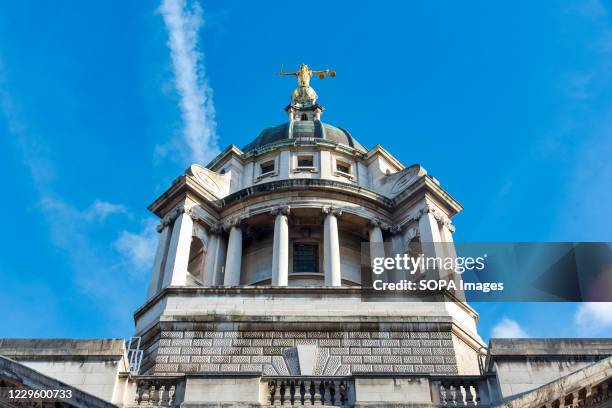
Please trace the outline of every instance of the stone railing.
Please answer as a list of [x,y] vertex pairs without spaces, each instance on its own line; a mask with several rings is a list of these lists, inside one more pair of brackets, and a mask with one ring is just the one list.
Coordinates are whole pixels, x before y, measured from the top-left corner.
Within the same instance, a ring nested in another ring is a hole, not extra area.
[[340,407],[352,407],[355,399],[354,382],[351,378],[343,377],[270,377],[266,379],[268,390],[267,394],[268,400],[266,406],[271,407],[321,406]]
[[140,407],[178,407],[182,401],[184,392],[183,379],[175,377],[135,377],[135,393],[133,402],[127,406]]
[[600,383],[595,386],[582,388],[574,392],[571,392],[559,398],[553,400],[548,403],[541,405],[541,408],[580,408],[584,407],[603,408],[612,406],[612,377]]
[[488,389],[485,378],[479,377],[449,377],[433,379],[430,381],[431,386],[432,396],[435,404],[442,407],[490,407],[490,399],[488,393]]

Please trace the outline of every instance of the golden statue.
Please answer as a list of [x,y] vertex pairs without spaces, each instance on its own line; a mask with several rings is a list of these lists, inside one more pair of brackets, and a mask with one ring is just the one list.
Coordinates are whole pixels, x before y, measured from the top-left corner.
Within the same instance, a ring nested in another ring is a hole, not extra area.
[[309,70],[308,66],[302,63],[299,70],[294,72],[285,72],[281,70],[278,74],[281,76],[296,76],[298,81],[298,87],[293,91],[292,100],[293,104],[300,106],[306,106],[313,105],[317,99],[317,95],[313,88],[310,85],[310,78],[314,75],[318,75],[320,79],[324,79],[326,75],[335,78],[336,72],[328,69],[322,70]]
[[309,67],[305,64],[301,64],[299,70],[294,72],[282,72],[282,67],[278,75],[285,76],[296,76],[298,79],[298,86],[303,87],[310,87],[310,78],[314,75],[319,75],[319,79],[324,79],[326,74],[334,78],[336,74],[335,71],[330,71],[329,69],[321,70],[309,70]]

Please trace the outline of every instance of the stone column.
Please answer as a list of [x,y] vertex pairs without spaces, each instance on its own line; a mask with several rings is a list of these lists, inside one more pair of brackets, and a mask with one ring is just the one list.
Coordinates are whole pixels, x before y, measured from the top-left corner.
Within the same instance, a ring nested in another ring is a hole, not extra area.
[[370,260],[372,264],[375,258],[384,258],[385,256],[384,244],[381,227],[381,223],[377,221],[371,221],[370,224],[369,234],[370,248]]
[[324,261],[325,283],[326,286],[341,286],[341,274],[340,251],[339,238],[338,233],[337,218],[341,215],[341,211],[327,207],[322,210],[326,214],[324,222]]
[[162,287],[173,286],[184,286],[186,283],[187,271],[193,228],[193,222],[189,210],[181,209],[173,225],[166,263]]
[[228,237],[222,234],[218,235],[218,240],[217,251],[215,261],[215,279],[216,285],[224,285],[225,269],[226,258],[227,252]]
[[208,250],[209,246],[210,237],[207,230],[201,225],[197,223],[194,223],[193,234],[193,239],[199,239],[202,244],[203,250],[202,258],[199,266],[197,272],[196,277],[205,285],[207,280],[207,275],[205,267],[209,254]]
[[[435,216],[435,209],[427,205],[422,209],[420,210],[418,222],[421,247],[424,257],[431,257],[442,256],[444,255],[440,244],[441,240],[438,222]],[[433,279],[438,279],[442,276],[440,271],[436,271],[429,269],[427,270],[428,278]]]
[[[391,237],[390,252],[391,252],[388,256],[396,257],[398,255],[403,256],[403,254],[407,252],[401,227],[396,225],[391,227],[390,228]],[[402,269],[395,269],[390,276],[393,280],[398,281],[406,278],[406,275]]]
[[455,230],[455,229],[450,220],[446,220],[443,224],[441,230],[441,239],[444,244],[444,248],[446,256],[456,258],[456,252],[453,239],[452,234]]
[[289,207],[283,207],[272,210],[272,213],[275,217],[272,268],[272,286],[288,286],[288,271],[289,249],[289,236],[288,219]]
[[206,249],[206,257],[204,261],[203,271],[204,271],[206,278],[204,281],[206,285],[213,286],[217,284],[216,261],[218,249],[219,242],[219,238],[218,231],[212,230],[209,234],[208,245]]
[[224,283],[225,286],[238,286],[240,283],[242,252],[242,228],[239,220],[234,220],[231,224],[227,248]]
[[441,242],[440,229],[439,231],[438,221],[435,215],[435,209],[429,206],[427,206],[420,210],[419,223],[419,231],[421,239],[421,242],[436,243]]
[[391,251],[393,256],[398,255],[396,254],[403,255],[406,246],[404,240],[403,232],[401,227],[397,226],[393,226],[390,228],[391,238]]
[[168,242],[170,237],[171,229],[167,222],[162,222],[157,228],[158,232],[160,233],[152,270],[152,274],[148,290],[147,298],[149,299],[156,295],[161,288],[161,284],[163,280],[165,260],[168,252]]
[[[448,218],[442,220],[441,233],[442,247],[445,257],[453,258],[453,259],[457,257],[455,246],[453,241],[452,234],[455,230],[455,229],[451,222]],[[446,277],[455,281],[456,287],[460,289],[460,283],[461,275],[456,273],[451,270],[446,270]],[[466,300],[465,291],[457,290],[453,292],[458,299],[465,302]]]
[[[442,219],[442,214],[433,207],[427,204],[423,209],[420,210],[419,226],[419,230],[422,252],[425,257],[440,257],[444,258],[446,256],[440,232],[439,224]],[[442,270],[435,271],[430,269],[428,270],[431,279],[444,279],[448,278],[446,271]]]

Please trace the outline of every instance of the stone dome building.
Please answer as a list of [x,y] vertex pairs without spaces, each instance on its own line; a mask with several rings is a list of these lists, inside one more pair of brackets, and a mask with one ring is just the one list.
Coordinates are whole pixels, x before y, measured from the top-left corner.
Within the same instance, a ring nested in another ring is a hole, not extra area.
[[[136,312],[136,330],[146,348],[141,372],[154,375],[213,374],[234,382],[235,373],[263,376],[280,384],[284,376],[342,378],[356,375],[479,374],[479,355],[485,346],[476,331],[476,312],[450,293],[446,302],[364,302],[361,291],[362,244],[381,245],[400,255],[421,242],[450,243],[432,249],[452,256],[452,219],[463,207],[420,165],[405,166],[380,145],[366,150],[347,130],[321,122],[322,106],[303,102],[287,106],[288,123],[266,129],[242,150],[231,145],[206,166],[191,165],[149,209],[161,218],[160,238],[146,304]],[[358,385],[351,381],[345,396],[354,401]]]
[[232,144],[207,165],[193,164],[148,208],[160,218],[158,243],[146,303],[135,312],[135,333],[140,345],[127,350],[121,340],[0,340],[0,386],[72,388],[76,398],[60,402],[58,406],[266,407],[270,406],[417,407],[471,406],[530,407],[611,406],[612,344],[609,340],[492,340],[487,348],[477,331],[478,314],[456,293],[444,292],[436,303],[419,297],[370,301],[362,295],[362,268],[374,254],[391,256],[414,250],[434,256],[455,256],[452,220],[463,208],[420,164],[405,166],[380,144],[367,150],[347,130],[321,122],[322,109],[307,81],[311,74],[328,75],[329,71],[310,71],[304,66],[294,74],[301,80],[286,111],[288,123],[266,129],[242,150]]

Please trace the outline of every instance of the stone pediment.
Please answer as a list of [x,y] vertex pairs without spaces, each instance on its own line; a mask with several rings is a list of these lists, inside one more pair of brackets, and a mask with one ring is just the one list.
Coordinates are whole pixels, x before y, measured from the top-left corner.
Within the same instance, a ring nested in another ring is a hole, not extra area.
[[379,183],[372,186],[372,190],[389,198],[393,198],[405,190],[423,176],[427,175],[427,171],[420,165],[416,164],[406,168],[396,173],[391,174],[381,179]]
[[228,195],[230,191],[231,172],[229,172],[222,174],[217,173],[197,164],[192,164],[186,172],[186,176],[190,177],[196,181],[199,185],[212,195],[218,199],[222,198]]

